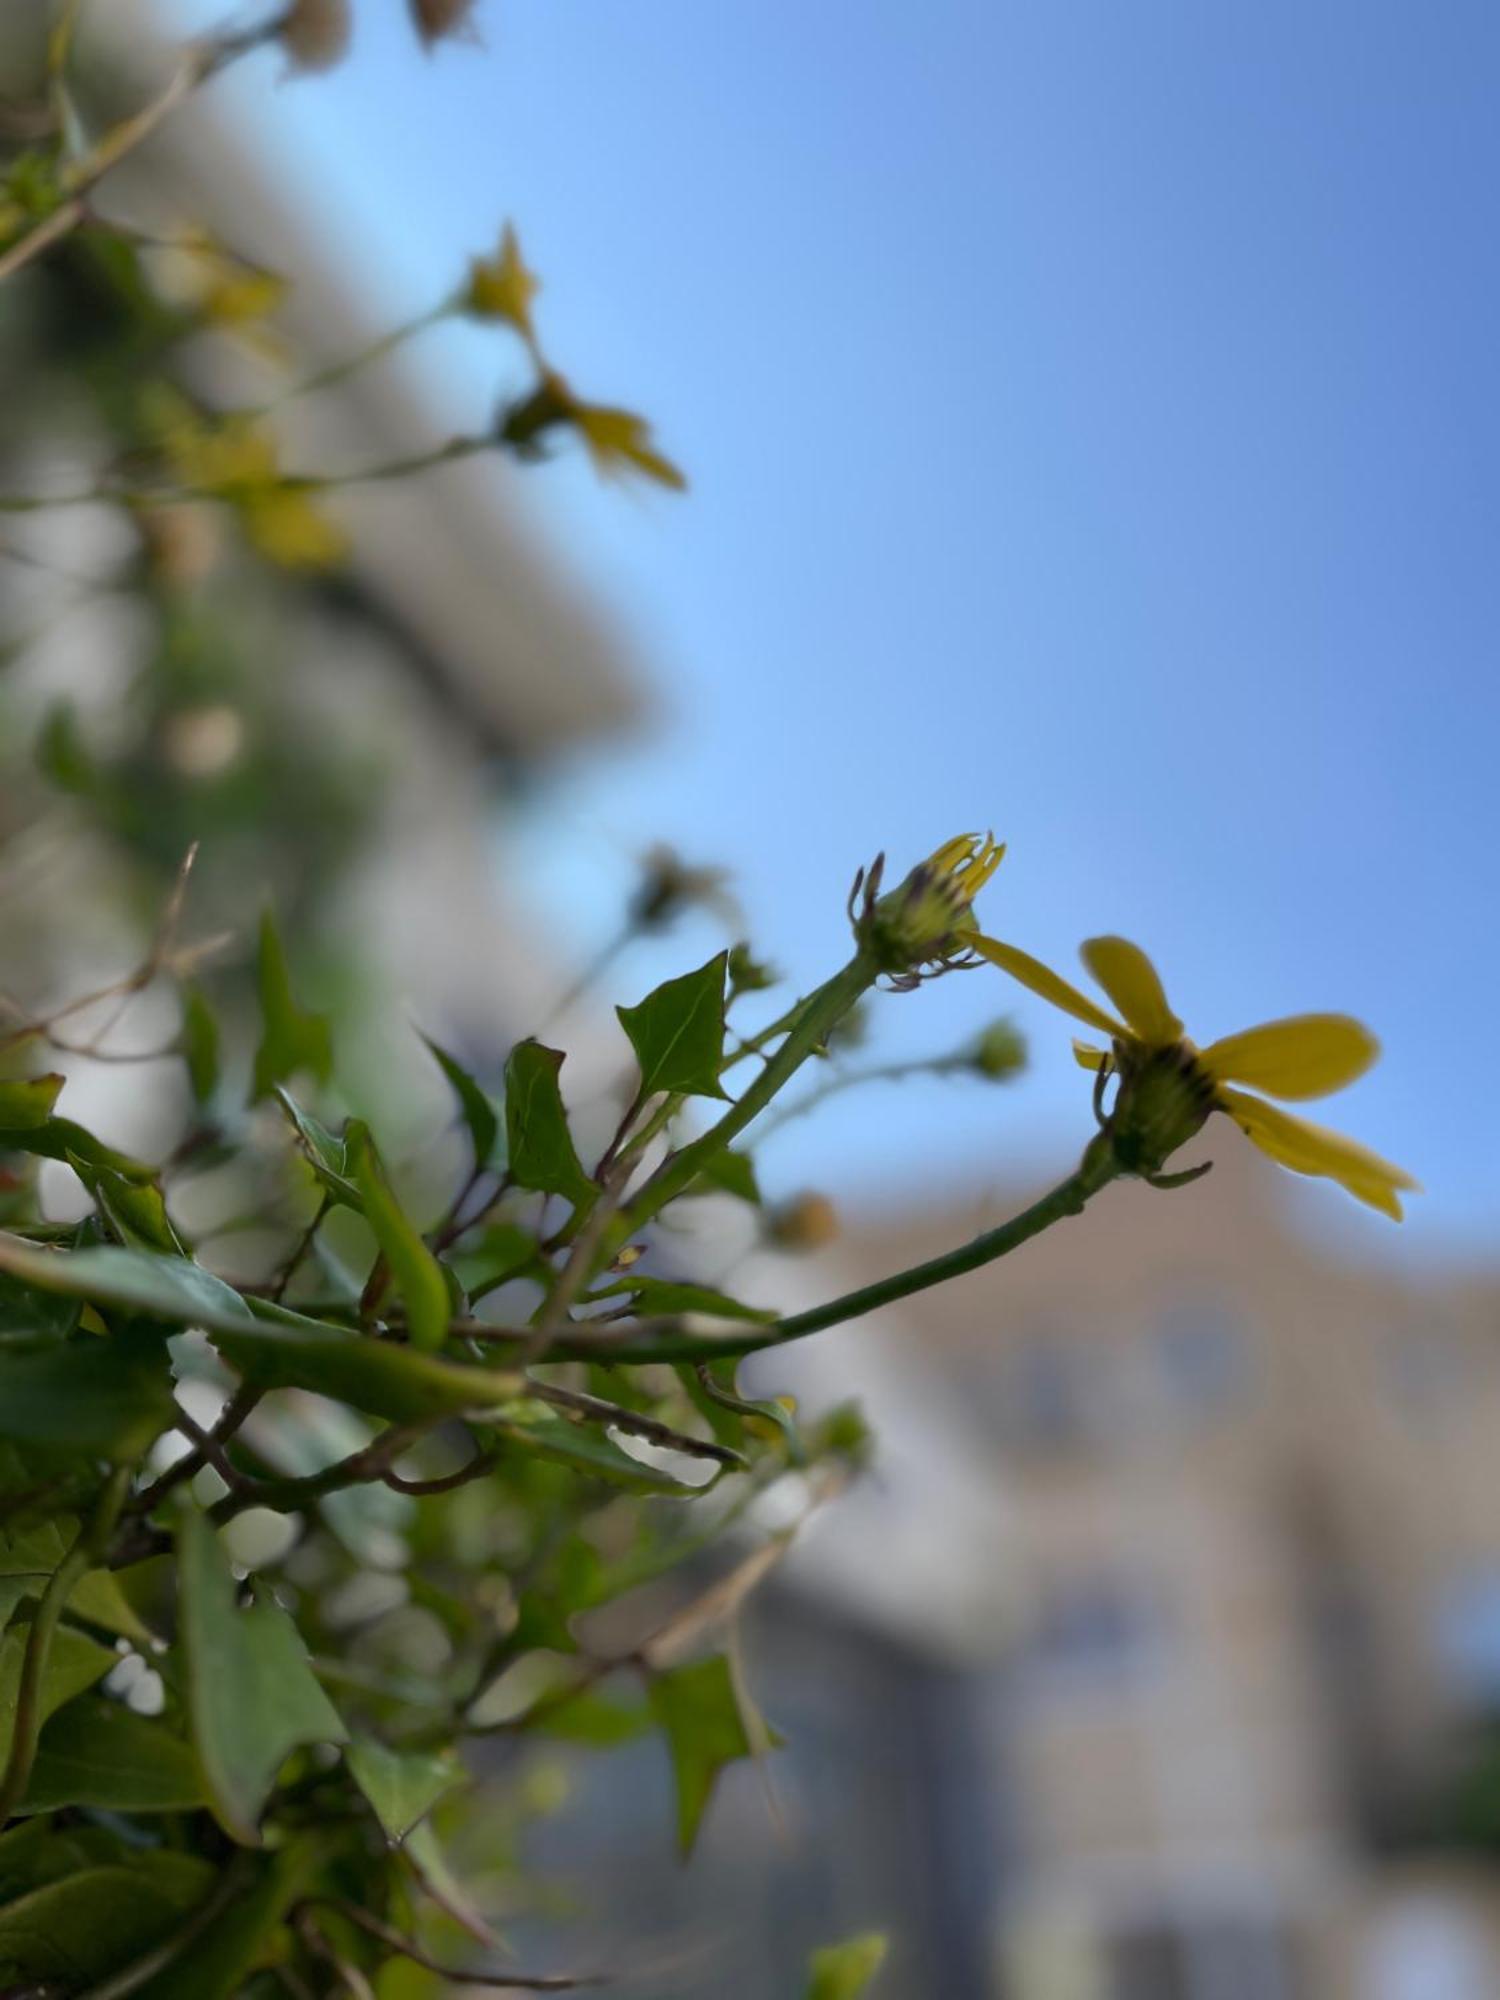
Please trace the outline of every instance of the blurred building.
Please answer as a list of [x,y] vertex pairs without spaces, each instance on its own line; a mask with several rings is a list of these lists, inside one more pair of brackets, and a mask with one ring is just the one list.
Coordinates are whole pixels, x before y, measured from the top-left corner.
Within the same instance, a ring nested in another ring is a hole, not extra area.
[[[1500,1290],[1491,1279],[1407,1281],[1316,1248],[1287,1219],[1302,1190],[1224,1132],[1207,1181],[1169,1196],[1130,1183],[1002,1264],[906,1302],[886,1340],[920,1361],[927,1415],[942,1407],[952,1456],[987,1462],[1021,1607],[1004,1645],[969,1661],[967,1753],[949,1754],[928,1782],[958,1788],[945,1817],[991,1829],[990,1991],[1013,2000],[1487,2000],[1500,1990],[1500,1876],[1475,1853],[1476,1743],[1500,1704]],[[845,1249],[859,1276],[903,1267],[973,1234],[977,1218],[956,1208],[916,1219],[882,1216]]]

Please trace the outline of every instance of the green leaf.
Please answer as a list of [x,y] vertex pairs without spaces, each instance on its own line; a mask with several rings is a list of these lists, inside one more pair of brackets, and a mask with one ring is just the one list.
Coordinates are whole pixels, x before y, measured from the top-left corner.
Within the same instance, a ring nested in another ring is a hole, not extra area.
[[689,1197],[721,1193],[728,1194],[758,1208],[763,1203],[753,1160],[749,1154],[726,1147],[711,1156],[685,1192]]
[[153,1337],[118,1334],[105,1338],[87,1337],[33,1352],[0,1355],[0,1436],[23,1444],[64,1445],[120,1461],[140,1455],[171,1422],[174,1410],[168,1352],[163,1342]]
[[353,1174],[364,1202],[364,1210],[405,1306],[408,1334],[413,1346],[428,1352],[441,1346],[447,1335],[452,1309],[444,1269],[396,1202],[368,1129],[356,1121],[349,1129],[345,1140]]
[[220,1077],[219,1034],[217,1023],[200,988],[192,983],[182,988],[183,1011],[179,1042],[194,1100],[202,1107],[214,1097]]
[[195,1745],[212,1808],[227,1832],[246,1845],[258,1845],[257,1822],[287,1755],[303,1744],[345,1742],[347,1731],[315,1677],[303,1642],[289,1614],[266,1595],[246,1609],[236,1605],[236,1582],[214,1530],[200,1514],[186,1509],[178,1527],[182,1635],[187,1659],[188,1703]]
[[642,1276],[627,1275],[589,1294],[587,1304],[617,1295],[628,1295],[641,1311],[666,1314],[695,1313],[756,1323],[768,1323],[778,1317],[774,1310],[755,1308],[709,1286]]
[[45,1886],[0,1909],[0,1973],[9,1981],[51,1979],[66,1980],[68,1992],[120,1969],[172,1935],[214,1887],[215,1871],[210,1863],[186,1854],[157,1852],[135,1856],[129,1864],[89,1867]]
[[616,1008],[618,1016],[635,1051],[641,1071],[640,1093],[643,1098],[662,1091],[727,1098],[719,1080],[725,1031],[725,978],[728,954],[722,951],[698,970],[663,983],[636,1006]]
[[268,910],[261,918],[257,978],[262,1020],[262,1037],[255,1056],[251,1096],[253,1102],[269,1093],[277,1082],[307,1071],[320,1082],[326,1082],[332,1070],[332,1041],[327,1017],[301,1009],[294,999],[285,953],[273,918]]
[[690,1854],[719,1774],[729,1763],[753,1754],[753,1746],[746,1729],[728,1661],[722,1656],[715,1657],[655,1675],[649,1689],[649,1703],[653,1716],[665,1733],[672,1760],[677,1802],[677,1832],[682,1855]]
[[810,1979],[803,2000],[857,2000],[885,1961],[888,1947],[887,1939],[879,1933],[868,1933],[814,1952],[810,1961]]
[[[63,1560],[78,1533],[77,1517],[65,1514],[22,1527],[0,1528],[0,1627],[25,1596],[38,1597]],[[109,1570],[96,1570],[81,1578],[70,1596],[67,1609],[73,1617],[146,1645],[155,1638],[125,1596],[118,1578]]]
[[506,1117],[509,1171],[519,1186],[563,1196],[580,1209],[591,1205],[599,1191],[586,1174],[574,1145],[560,1091],[559,1072],[564,1059],[562,1053],[529,1039],[514,1047],[506,1065]]
[[30,1130],[46,1122],[66,1079],[59,1073],[51,1073],[26,1080],[0,1080],[0,1130]]
[[99,1208],[108,1225],[126,1246],[170,1254],[181,1254],[183,1246],[167,1214],[164,1200],[158,1185],[125,1176],[108,1167],[71,1155],[68,1162]]
[[205,1803],[204,1785],[191,1747],[159,1722],[139,1715],[114,1700],[88,1696],[67,1703],[43,1729],[23,1810],[31,1813],[78,1806],[107,1811],[152,1812],[195,1810]]
[[19,1342],[39,1344],[64,1339],[78,1323],[79,1301],[57,1297],[0,1272],[0,1343],[8,1345]]
[[498,1111],[488,1096],[470,1073],[450,1053],[424,1034],[423,1040],[454,1090],[472,1143],[476,1168],[487,1168],[493,1158],[500,1131]]
[[675,1480],[623,1451],[604,1430],[559,1416],[544,1405],[535,1404],[536,1414],[515,1414],[526,1407],[514,1404],[504,1417],[488,1420],[497,1434],[530,1453],[569,1467],[577,1472],[636,1493],[682,1495],[700,1490]]
[[50,705],[38,735],[36,750],[38,770],[62,791],[87,796],[98,786],[98,769],[82,738],[75,707],[70,701],[60,700]]
[[284,1087],[277,1085],[274,1094],[294,1127],[317,1181],[333,1201],[363,1213],[362,1197],[350,1174],[346,1139],[333,1134],[298,1104]]
[[258,1869],[247,1887],[235,1894],[226,1907],[183,1953],[173,1957],[167,1967],[139,1989],[135,2000],[229,2000],[243,1992],[248,1976],[276,1952],[275,1941],[289,1909],[309,1892],[320,1865],[321,1852],[317,1839],[299,1836]]
[[[115,1664],[116,1654],[80,1633],[61,1625],[54,1632],[41,1684],[39,1708],[43,1720],[100,1679]],[[11,1751],[21,1673],[30,1627],[16,1624],[0,1635],[0,1770],[4,1767]]]
[[[342,1400],[367,1413],[402,1422],[492,1408],[514,1397],[517,1377],[507,1372],[449,1361],[259,1302],[255,1310],[230,1286],[189,1260],[109,1246],[77,1251],[47,1251],[0,1232],[0,1268],[31,1283],[97,1304],[136,1311],[176,1326],[202,1328],[237,1369],[266,1387],[303,1387]],[[22,1367],[55,1360],[63,1364],[52,1382],[60,1407],[53,1412],[54,1430],[66,1428],[70,1390],[103,1426],[122,1419],[135,1415],[144,1423],[144,1409],[115,1410],[107,1383],[93,1390],[102,1365],[93,1357],[86,1372],[70,1362],[71,1347],[41,1355],[0,1356],[0,1379],[8,1389]],[[153,1437],[169,1424],[175,1407],[169,1396],[159,1413],[153,1403]],[[42,1431],[25,1432],[22,1411],[12,1433],[23,1441],[47,1441]],[[0,1436],[8,1435],[11,1410],[0,1394]],[[120,1345],[118,1336],[94,1345],[104,1353]]]
[[351,1742],[345,1754],[349,1768],[392,1843],[400,1843],[443,1797],[466,1780],[465,1770],[453,1752],[396,1751],[372,1739],[358,1738]]
[[154,1168],[103,1143],[74,1120],[51,1115],[38,1124],[17,1128],[0,1129],[0,1152],[10,1151],[48,1158],[67,1164],[79,1159],[110,1170],[132,1180],[148,1182],[154,1178]]
[[554,1706],[549,1705],[535,1727],[537,1733],[595,1750],[614,1749],[637,1739],[652,1727],[652,1716],[643,1704],[627,1704],[590,1690],[582,1690],[575,1696]]

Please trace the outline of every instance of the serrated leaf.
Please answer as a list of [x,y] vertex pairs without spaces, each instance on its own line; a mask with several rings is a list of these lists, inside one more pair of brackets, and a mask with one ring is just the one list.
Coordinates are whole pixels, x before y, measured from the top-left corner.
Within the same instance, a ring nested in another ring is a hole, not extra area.
[[620,1448],[604,1430],[570,1420],[537,1403],[534,1415],[515,1404],[504,1416],[490,1419],[492,1429],[515,1445],[538,1456],[563,1464],[582,1474],[635,1492],[683,1495],[696,1490],[641,1462]]
[[220,1074],[219,1033],[216,1020],[200,988],[191,983],[182,988],[182,1019],[179,1042],[194,1100],[201,1106],[210,1102],[217,1088]]
[[654,1675],[648,1693],[651,1712],[665,1734],[672,1760],[677,1806],[677,1833],[682,1855],[690,1854],[719,1774],[730,1763],[753,1754],[727,1659],[717,1656]]
[[727,1096],[720,1082],[725,1031],[725,982],[728,954],[722,951],[697,970],[663,983],[636,1006],[616,1008],[617,1014],[636,1054],[641,1074],[640,1091],[643,1098],[662,1091],[722,1098]]
[[372,1739],[354,1739],[345,1753],[348,1767],[391,1841],[399,1844],[433,1807],[466,1779],[464,1768],[453,1752],[396,1751]]
[[49,1116],[66,1079],[59,1073],[51,1073],[26,1080],[0,1080],[0,1130],[30,1130],[41,1125]]
[[235,1579],[214,1530],[200,1514],[187,1509],[177,1528],[183,1640],[187,1664],[188,1706],[200,1766],[215,1815],[236,1841],[258,1845],[258,1821],[286,1756],[304,1744],[345,1742],[346,1729],[315,1677],[302,1639],[288,1613],[266,1595],[246,1609],[237,1605]]
[[[101,1678],[115,1663],[115,1653],[63,1624],[54,1631],[41,1684],[38,1706],[43,1721]],[[0,1639],[0,1769],[4,1768],[11,1751],[19,1686],[30,1627],[19,1624],[8,1628]]]
[[364,1211],[405,1306],[408,1336],[413,1346],[429,1352],[441,1346],[447,1335],[452,1311],[448,1283],[443,1268],[397,1203],[367,1128],[357,1122],[351,1125],[345,1139],[351,1168],[364,1204]]
[[810,1962],[810,1977],[804,2000],[858,2000],[885,1961],[888,1947],[887,1939],[879,1933],[867,1933],[814,1952]]
[[296,1131],[306,1157],[320,1185],[333,1201],[352,1208],[356,1213],[363,1213],[362,1197],[351,1176],[345,1139],[332,1133],[300,1105],[283,1086],[277,1085],[273,1093]]
[[629,1296],[640,1310],[655,1314],[699,1313],[719,1318],[768,1324],[778,1316],[774,1310],[754,1308],[710,1286],[662,1279],[643,1275],[623,1277],[590,1293],[587,1304],[618,1295]]
[[500,1132],[499,1113],[489,1097],[470,1073],[457,1059],[429,1037],[422,1035],[423,1040],[455,1092],[473,1147],[476,1168],[486,1168],[492,1161]]
[[564,1055],[530,1039],[514,1047],[506,1065],[506,1117],[509,1173],[519,1186],[563,1196],[579,1208],[590,1206],[599,1192],[583,1168],[571,1134],[558,1080]]
[[270,1093],[275,1084],[305,1071],[325,1083],[332,1071],[332,1039],[327,1017],[301,1008],[294,998],[284,950],[273,916],[267,910],[260,925],[257,977],[263,1032],[255,1055],[251,1096],[253,1102]]
[[0,1970],[8,1981],[63,1980],[71,1992],[121,1969],[172,1935],[212,1891],[216,1875],[211,1863],[183,1853],[155,1853],[134,1858],[130,1864],[90,1867],[42,1887],[0,1909]]
[[140,1455],[171,1422],[174,1410],[169,1359],[164,1343],[151,1335],[118,1335],[69,1341],[39,1351],[0,1354],[0,1436],[20,1443],[67,1446],[120,1461]]
[[204,1785],[191,1747],[161,1723],[135,1713],[117,1701],[87,1696],[67,1703],[44,1727],[22,1811],[35,1812],[81,1806],[99,1810],[133,1812],[190,1811],[205,1804]]

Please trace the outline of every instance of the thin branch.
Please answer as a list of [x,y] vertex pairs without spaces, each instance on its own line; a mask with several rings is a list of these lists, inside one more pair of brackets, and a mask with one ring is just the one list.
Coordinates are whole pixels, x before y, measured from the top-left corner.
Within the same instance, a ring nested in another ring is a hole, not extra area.
[[342,1899],[318,1898],[317,1906],[330,1908],[370,1936],[426,1971],[460,1986],[477,1986],[500,1991],[531,1992],[562,1992],[610,1984],[617,1974],[569,1975],[531,1975],[508,1971],[486,1973],[463,1967],[450,1967],[431,1957],[417,1943],[360,1906]]
[[540,1383],[528,1378],[527,1393],[560,1408],[642,1438],[660,1446],[736,1468],[744,1468],[749,1463],[742,1454],[729,1447],[680,1432],[664,1422],[593,1395],[551,1384]]

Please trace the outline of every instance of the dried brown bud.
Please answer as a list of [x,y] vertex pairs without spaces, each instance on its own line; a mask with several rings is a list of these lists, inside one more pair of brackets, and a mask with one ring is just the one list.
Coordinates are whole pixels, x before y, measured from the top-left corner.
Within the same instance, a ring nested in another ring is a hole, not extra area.
[[458,36],[476,39],[470,19],[476,0],[408,0],[415,27],[425,46],[429,48],[437,41]]
[[291,69],[298,72],[315,72],[329,69],[342,60],[348,49],[352,27],[350,0],[293,0],[279,27],[279,38],[288,55]]

